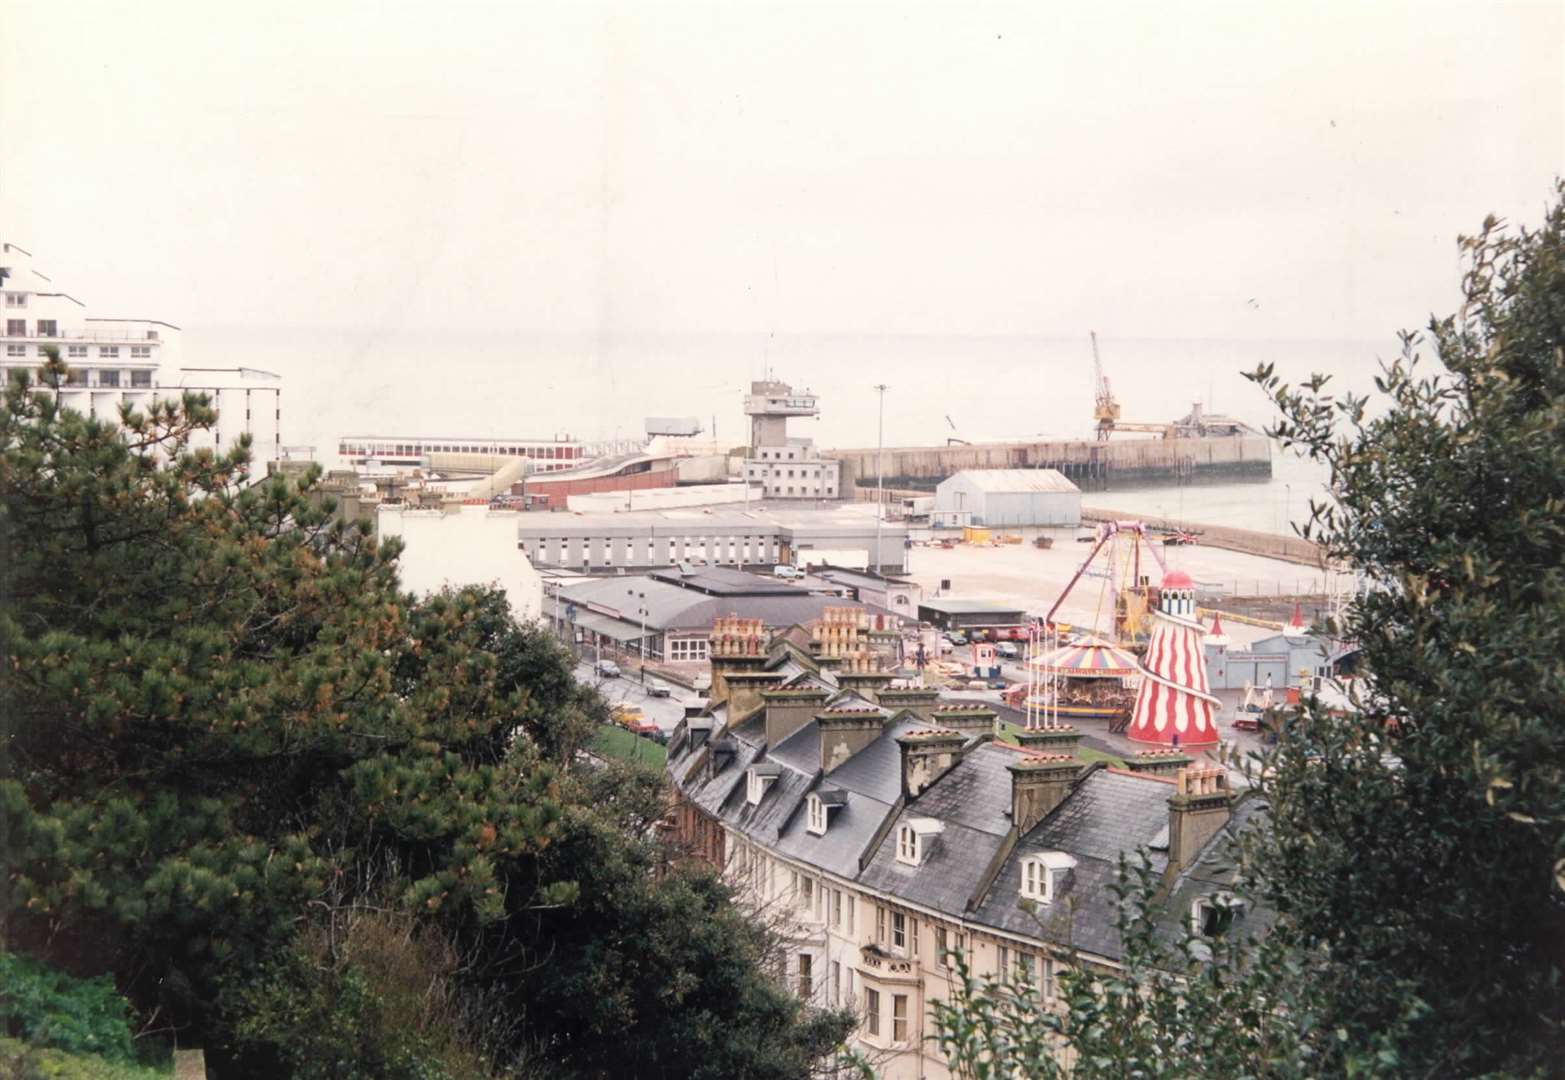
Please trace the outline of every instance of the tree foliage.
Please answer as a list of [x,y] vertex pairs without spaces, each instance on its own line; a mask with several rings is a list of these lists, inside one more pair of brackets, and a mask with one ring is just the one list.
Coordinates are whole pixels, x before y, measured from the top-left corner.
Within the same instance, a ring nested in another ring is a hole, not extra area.
[[[272,1075],[294,1047],[332,1041],[343,1060],[379,1053],[388,1070],[416,1076],[449,1040],[436,1029],[399,1044],[397,964],[311,946],[375,907],[404,928],[404,942],[446,941],[441,979],[467,998],[453,1016],[479,1019],[483,1053],[502,1070],[532,1053],[550,1075],[680,1074],[671,1038],[723,1055],[736,1074],[798,1076],[826,1031],[760,974],[725,894],[714,882],[657,877],[645,828],[653,800],[642,783],[613,798],[577,772],[576,752],[604,710],[594,693],[574,684],[564,652],[547,636],[516,625],[497,590],[461,590],[418,600],[399,592],[396,542],[382,543],[313,496],[318,473],[250,482],[247,443],[219,453],[190,446],[214,412],[195,395],[106,423],[59,408],[50,390],[67,372],[55,356],[42,371],[42,387],[14,381],[0,411],[0,703],[0,852],[4,853],[3,939],[19,952],[79,974],[111,973],[146,1029],[206,1047],[224,1076]],[[571,1046],[576,1019],[598,1007],[597,996],[614,1007],[593,1020],[598,1047]],[[795,1050],[782,1069],[752,1059],[780,1046]],[[508,1000],[521,1023],[493,1023],[495,1000]],[[684,1010],[699,1001],[708,1021],[692,1026]]]
[[[1401,355],[1382,366],[1374,397],[1334,396],[1324,376],[1290,387],[1268,366],[1251,375],[1280,408],[1275,437],[1330,468],[1330,500],[1314,504],[1301,532],[1357,571],[1364,586],[1337,630],[1361,649],[1357,710],[1344,717],[1314,699],[1291,719],[1276,751],[1248,763],[1253,781],[1270,806],[1270,823],[1236,848],[1245,894],[1277,915],[1264,943],[1244,943],[1192,968],[1133,933],[1124,974],[1072,976],[1065,1014],[1045,1023],[1072,1047],[1073,1072],[1084,1075],[1302,1076],[1307,1075],[1550,1075],[1565,1058],[1565,705],[1565,261],[1565,187],[1539,227],[1514,229],[1492,219],[1462,245],[1466,265],[1462,310],[1402,339]],[[1008,1035],[1026,1028],[979,987],[947,1012],[941,1031],[964,1067],[980,1063],[1002,1075],[1051,1067],[973,1035],[989,1023]],[[1151,902],[1157,888],[1125,881],[1128,897]],[[1232,987],[1231,998],[1213,997],[1214,979]],[[1211,1039],[1211,1024],[1232,1029]]]

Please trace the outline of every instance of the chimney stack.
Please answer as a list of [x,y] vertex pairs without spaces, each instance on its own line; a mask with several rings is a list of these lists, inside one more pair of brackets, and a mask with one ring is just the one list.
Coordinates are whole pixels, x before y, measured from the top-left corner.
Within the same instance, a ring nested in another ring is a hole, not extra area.
[[939,700],[939,690],[935,688],[917,687],[884,687],[877,692],[876,699],[881,705],[893,710],[905,710],[912,713],[925,722],[931,722],[933,710],[937,708]]
[[817,687],[803,688],[775,688],[760,691],[760,696],[765,704],[766,743],[768,747],[774,747],[803,727],[824,704],[830,695],[828,690]]
[[885,718],[878,708],[859,707],[827,710],[816,714],[819,737],[822,770],[828,773],[868,746],[882,733]]
[[942,727],[955,729],[969,735],[993,734],[997,715],[996,710],[988,706],[979,704],[946,704],[932,710],[930,715],[932,722]]
[[961,731],[946,729],[915,729],[896,738],[901,753],[902,791],[904,799],[914,799],[958,761],[961,749],[968,739]]
[[1232,798],[1226,771],[1219,767],[1181,768],[1176,775],[1176,791],[1169,801],[1169,875],[1176,874],[1188,868],[1208,841],[1226,825],[1231,816]]
[[1132,772],[1163,776],[1173,776],[1191,764],[1194,759],[1178,750],[1169,749],[1165,750],[1145,750],[1126,760],[1127,769]]
[[1007,766],[1011,774],[1012,802],[1011,816],[1013,825],[1020,835],[1025,835],[1065,800],[1070,793],[1083,766],[1072,757],[1064,754],[1027,755]]
[[1017,744],[1028,751],[1057,754],[1074,755],[1081,736],[1074,726],[1066,724],[1025,729],[1016,733]]

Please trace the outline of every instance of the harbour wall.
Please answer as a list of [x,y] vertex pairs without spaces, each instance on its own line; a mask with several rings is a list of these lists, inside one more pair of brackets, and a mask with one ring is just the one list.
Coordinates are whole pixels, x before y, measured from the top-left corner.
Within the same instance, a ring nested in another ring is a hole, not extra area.
[[1101,522],[1115,520],[1141,520],[1151,529],[1172,532],[1188,531],[1196,535],[1201,545],[1296,563],[1316,568],[1323,567],[1324,551],[1319,545],[1298,537],[1202,523],[1178,522],[1172,519],[1129,514],[1125,512],[1083,506],[1082,521]]
[[886,488],[932,491],[941,480],[966,469],[1010,469],[1055,468],[1084,490],[1105,490],[1109,487],[1270,479],[1271,475],[1270,441],[1262,435],[1247,435],[1222,438],[1150,439],[964,444],[936,447],[825,450],[821,456],[842,462],[842,491],[854,483],[867,487],[876,483],[878,455]]

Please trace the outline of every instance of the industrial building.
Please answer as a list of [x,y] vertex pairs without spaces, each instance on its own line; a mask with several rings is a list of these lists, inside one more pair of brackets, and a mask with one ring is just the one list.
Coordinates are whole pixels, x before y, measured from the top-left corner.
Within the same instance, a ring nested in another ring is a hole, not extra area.
[[1312,688],[1316,680],[1333,677],[1333,660],[1339,651],[1328,638],[1312,634],[1303,619],[1302,610],[1296,607],[1294,615],[1282,632],[1256,641],[1244,648],[1234,649],[1222,628],[1219,616],[1203,644],[1211,690]]
[[962,471],[937,484],[931,519],[932,526],[954,528],[967,526],[1004,527],[1038,526],[1075,527],[1081,521],[1081,493],[1078,487],[1056,469],[994,469]]
[[860,569],[844,568],[828,565],[815,570],[814,576],[845,589],[850,597],[869,605],[912,617],[916,614],[922,595],[922,587],[913,581],[883,575]]
[[963,633],[975,638],[984,637],[996,640],[1025,637],[1028,618],[1024,611],[1011,605],[979,599],[939,598],[922,600],[918,604],[919,619],[945,631]]
[[594,514],[520,514],[517,540],[534,565],[596,573],[612,573],[698,562],[735,567],[764,567],[793,563],[798,554],[815,549],[865,551],[868,564],[899,573],[905,567],[907,530],[900,524],[886,522],[877,529],[872,507],[862,503],[825,510],[738,509],[726,506]]
[[901,634],[902,619],[885,612],[870,612],[862,605],[831,592],[814,592],[809,587],[731,568],[687,565],[644,574],[583,579],[551,585],[544,615],[557,633],[584,648],[616,649],[666,662],[707,661],[714,624],[725,618],[752,619],[772,632],[817,623],[831,612],[840,620],[849,611],[866,635],[884,637],[881,648],[892,653]]

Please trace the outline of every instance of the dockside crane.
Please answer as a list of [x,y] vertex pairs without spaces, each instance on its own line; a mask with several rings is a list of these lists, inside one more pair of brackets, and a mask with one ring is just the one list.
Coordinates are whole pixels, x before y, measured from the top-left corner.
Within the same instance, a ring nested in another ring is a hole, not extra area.
[[1093,356],[1095,402],[1094,415],[1097,425],[1097,438],[1100,442],[1108,440],[1121,413],[1121,407],[1114,398],[1109,382],[1103,372],[1095,331],[1090,331]]
[[1120,422],[1121,406],[1114,397],[1108,380],[1103,372],[1095,330],[1090,332],[1093,353],[1096,433],[1098,441],[1107,441],[1115,431],[1151,433],[1167,438],[1173,435],[1172,425],[1129,422]]

